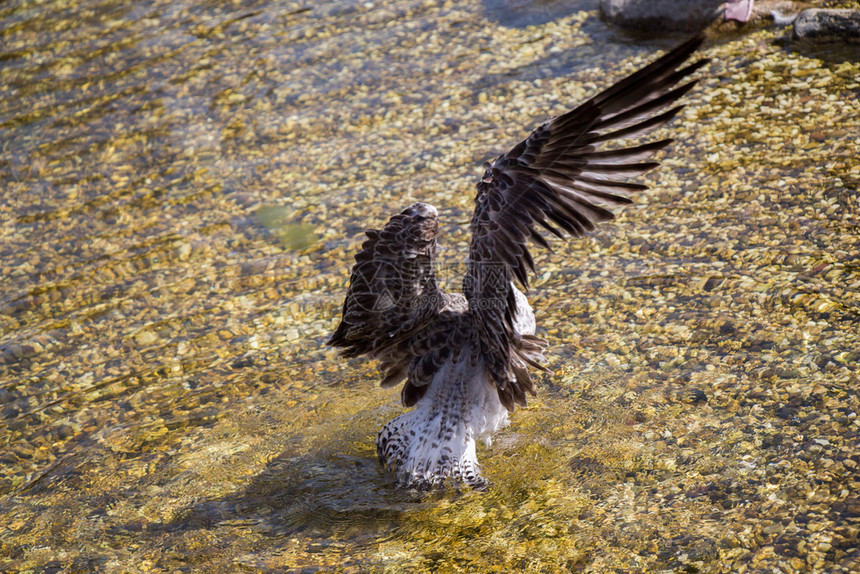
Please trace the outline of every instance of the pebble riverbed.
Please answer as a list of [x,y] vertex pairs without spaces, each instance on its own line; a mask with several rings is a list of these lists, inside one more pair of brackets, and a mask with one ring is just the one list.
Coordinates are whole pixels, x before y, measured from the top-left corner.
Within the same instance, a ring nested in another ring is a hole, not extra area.
[[[441,223],[440,278],[446,289],[458,289],[468,238],[466,231],[481,163],[509,149],[546,117],[564,111],[684,39],[642,40],[601,23],[594,2],[550,2],[540,9],[507,2],[244,2],[15,0],[0,8],[0,572],[856,572],[860,566],[860,159],[860,62],[849,53],[806,50],[782,39],[788,32],[762,25],[713,36],[701,52],[711,59],[680,116],[657,135],[676,138],[646,180],[653,188],[586,239],[555,244],[555,253],[539,253],[531,298],[554,374],[538,375],[538,395],[480,455],[490,492],[400,493],[376,461],[373,443],[378,428],[400,410],[397,391],[379,389],[373,363],[339,358],[322,343],[335,326],[360,234],[417,199],[438,206]],[[857,8],[857,2],[819,2],[829,6]]]

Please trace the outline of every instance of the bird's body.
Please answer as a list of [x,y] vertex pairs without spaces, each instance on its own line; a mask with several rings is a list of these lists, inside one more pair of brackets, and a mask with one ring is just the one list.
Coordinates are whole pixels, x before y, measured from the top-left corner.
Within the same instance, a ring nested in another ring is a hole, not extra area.
[[417,407],[391,420],[379,433],[376,447],[381,461],[396,472],[399,485],[420,488],[441,484],[449,479],[482,489],[486,484],[476,459],[475,440],[486,439],[507,423],[508,412],[526,404],[526,393],[534,394],[529,368],[543,369],[545,342],[535,336],[535,315],[516,283],[527,289],[534,263],[527,247],[528,240],[549,247],[536,225],[561,238],[564,233],[578,237],[615,216],[605,207],[631,203],[624,193],[644,190],[646,186],[624,181],[659,165],[645,160],[672,141],[666,140],[608,150],[600,149],[604,142],[645,135],[670,120],[682,107],[678,106],[663,112],[695,84],[676,85],[706,62],[702,61],[677,69],[703,40],[698,36],[566,114],[547,120],[511,151],[488,164],[478,187],[475,210],[470,226],[472,236],[462,294],[442,292],[435,283],[434,266],[439,217],[434,206],[418,202],[391,218],[382,230],[366,230],[367,239],[356,256],[341,322],[329,341],[347,356],[368,355],[379,360],[385,388],[405,381],[401,394],[403,404]]
[[[508,423],[507,410],[503,407],[493,384],[488,380],[483,363],[480,359],[473,364],[465,353],[457,358],[449,357],[437,373],[427,392],[417,403],[415,409],[400,415],[385,425],[377,437],[377,451],[381,461],[396,470],[401,486],[421,488],[442,482],[449,477],[476,488],[483,488],[486,483],[479,470],[476,452],[476,439],[488,441],[494,432]],[[470,353],[472,349],[466,348],[465,352]]]
[[[439,483],[450,477],[473,487],[482,488],[486,483],[479,471],[476,454],[476,440],[482,440],[489,445],[492,433],[508,424],[508,410],[502,405],[495,384],[488,379],[485,367],[479,353],[467,342],[455,353],[449,353],[435,372],[426,392],[415,404],[415,409],[398,416],[383,427],[377,438],[377,451],[381,462],[397,470],[399,480],[404,486],[421,488]],[[463,341],[473,341],[472,322],[467,300],[461,295],[455,294],[443,312],[444,318],[439,323],[438,331],[431,326],[423,332],[433,335],[451,329],[460,335]],[[518,296],[518,311],[514,325],[521,334],[535,335],[534,314],[524,295],[512,285]]]

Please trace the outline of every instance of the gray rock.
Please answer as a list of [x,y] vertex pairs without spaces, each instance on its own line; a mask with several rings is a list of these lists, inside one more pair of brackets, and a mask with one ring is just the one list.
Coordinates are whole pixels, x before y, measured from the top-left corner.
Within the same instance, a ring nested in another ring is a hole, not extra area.
[[606,20],[623,26],[649,30],[695,31],[701,29],[724,15],[724,0],[600,0],[601,13]]
[[821,41],[841,41],[860,44],[860,10],[838,9],[829,10],[823,9],[809,9],[801,12],[794,22],[794,39],[813,39]]

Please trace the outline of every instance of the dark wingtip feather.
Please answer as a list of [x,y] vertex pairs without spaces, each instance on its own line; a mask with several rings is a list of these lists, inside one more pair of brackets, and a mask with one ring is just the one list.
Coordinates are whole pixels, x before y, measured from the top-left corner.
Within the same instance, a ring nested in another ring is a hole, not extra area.
[[543,368],[521,345],[524,339],[514,331],[513,320],[516,309],[508,282],[498,285],[481,282],[478,266],[494,262],[505,264],[509,278],[526,287],[533,262],[526,246],[528,239],[547,249],[550,244],[538,230],[540,225],[556,236],[583,236],[598,223],[614,218],[615,214],[602,206],[632,203],[626,194],[647,189],[643,183],[629,183],[624,180],[658,167],[659,162],[649,160],[652,155],[673,142],[669,138],[624,148],[599,151],[605,142],[642,136],[650,133],[675,117],[684,107],[676,102],[697,84],[695,80],[679,85],[688,76],[708,63],[707,58],[683,64],[704,41],[704,33],[699,33],[638,71],[621,80],[577,107],[542,124],[525,140],[487,166],[493,177],[481,181],[472,226],[473,235],[468,276],[473,279],[463,284],[470,306],[480,298],[497,298],[506,293],[507,308],[482,310],[478,304],[474,305],[482,354],[490,377],[496,383],[500,400],[507,409],[525,404],[526,392],[534,392],[526,367]]

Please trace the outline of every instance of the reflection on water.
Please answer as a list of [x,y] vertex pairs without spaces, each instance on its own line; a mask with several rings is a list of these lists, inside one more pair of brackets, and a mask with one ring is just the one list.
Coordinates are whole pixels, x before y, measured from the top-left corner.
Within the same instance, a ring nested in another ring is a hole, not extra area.
[[378,389],[372,363],[336,359],[322,344],[333,327],[360,232],[419,198],[440,207],[447,283],[457,284],[478,165],[518,141],[535,122],[572,104],[675,42],[641,43],[608,28],[595,16],[594,3],[533,5],[334,2],[318,6],[296,2],[12,2],[0,6],[0,422],[0,569],[43,571],[461,571],[809,570],[850,571],[856,563],[858,380],[860,357],[860,224],[856,58],[826,58],[774,44],[767,30],[715,41],[705,50],[714,60],[669,133],[676,138],[649,193],[594,235],[541,256],[532,296],[556,373],[540,377],[540,396],[479,456],[493,485],[491,492],[399,493],[375,461],[374,434],[397,411],[396,394]]

